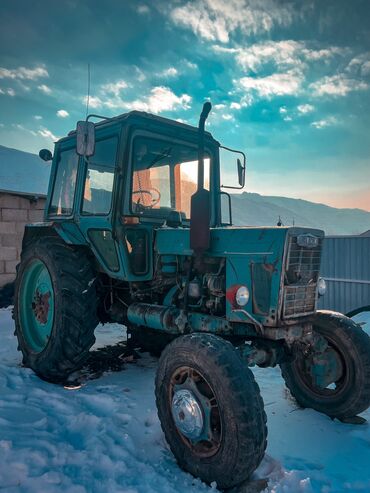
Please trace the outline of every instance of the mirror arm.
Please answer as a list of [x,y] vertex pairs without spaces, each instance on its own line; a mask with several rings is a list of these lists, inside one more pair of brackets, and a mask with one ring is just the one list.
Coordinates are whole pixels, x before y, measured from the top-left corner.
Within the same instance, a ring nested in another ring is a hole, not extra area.
[[[228,151],[233,152],[239,154],[241,154],[243,158],[243,166],[244,171],[245,173],[246,165],[246,156],[244,152],[239,150],[234,149],[221,145],[219,147]],[[232,189],[236,190],[240,190],[244,188],[245,184],[245,182],[244,181],[243,185],[238,186],[234,186],[220,185],[220,188]]]
[[245,185],[241,186],[234,186],[222,185],[221,183],[220,188],[231,189],[239,190],[243,189]]
[[234,149],[221,145],[219,147],[228,151],[240,154],[244,157],[243,158],[244,164],[246,161],[246,156],[244,152],[239,150]]

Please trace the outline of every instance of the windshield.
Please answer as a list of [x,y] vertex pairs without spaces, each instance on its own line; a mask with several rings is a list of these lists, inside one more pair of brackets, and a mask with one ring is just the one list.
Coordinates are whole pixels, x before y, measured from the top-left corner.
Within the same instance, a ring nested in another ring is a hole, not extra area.
[[[190,219],[190,200],[197,188],[198,156],[198,150],[196,146],[176,143],[169,141],[146,137],[136,137],[134,141],[132,159],[132,166],[133,172],[131,194],[131,207],[132,213],[136,214],[166,218],[172,210],[180,212],[183,219]],[[210,156],[205,153],[205,188],[209,190],[210,164]]]

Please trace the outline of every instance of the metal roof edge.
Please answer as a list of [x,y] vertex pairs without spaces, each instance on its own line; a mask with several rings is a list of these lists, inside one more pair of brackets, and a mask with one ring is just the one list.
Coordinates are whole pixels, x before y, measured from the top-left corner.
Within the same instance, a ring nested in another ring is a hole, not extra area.
[[24,192],[12,190],[2,189],[0,189],[0,193],[4,193],[12,195],[15,195],[23,197],[38,198],[45,198],[46,200],[47,194],[40,193],[34,192]]

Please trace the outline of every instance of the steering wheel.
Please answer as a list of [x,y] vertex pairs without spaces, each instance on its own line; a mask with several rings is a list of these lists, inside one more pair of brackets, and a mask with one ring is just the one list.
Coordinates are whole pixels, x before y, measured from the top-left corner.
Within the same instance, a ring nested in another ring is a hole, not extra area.
[[152,187],[148,189],[136,190],[132,192],[132,195],[137,194],[147,194],[151,196],[152,202],[150,205],[147,205],[140,203],[140,198],[139,201],[135,204],[141,208],[147,209],[151,209],[152,208],[159,203],[161,198],[161,194],[159,190],[154,187]]

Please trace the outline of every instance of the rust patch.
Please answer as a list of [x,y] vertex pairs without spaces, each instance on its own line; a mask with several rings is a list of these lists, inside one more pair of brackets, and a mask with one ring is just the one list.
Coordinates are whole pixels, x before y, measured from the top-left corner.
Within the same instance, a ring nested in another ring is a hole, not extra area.
[[50,306],[49,301],[51,295],[50,291],[46,292],[47,293],[42,294],[37,290],[32,304],[32,308],[35,316],[38,322],[44,325],[47,323],[49,310]]

